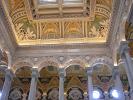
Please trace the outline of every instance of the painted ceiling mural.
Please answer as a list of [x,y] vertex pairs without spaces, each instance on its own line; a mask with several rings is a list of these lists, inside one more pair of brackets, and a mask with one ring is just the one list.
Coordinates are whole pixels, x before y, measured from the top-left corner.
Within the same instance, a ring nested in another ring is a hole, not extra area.
[[108,37],[108,35],[109,25],[111,12],[112,2],[111,0],[105,0],[105,2],[102,1],[104,0],[97,0],[94,2],[95,0],[87,0],[85,4],[83,0],[78,0],[78,2],[76,2],[72,1],[72,5],[69,1],[68,3],[64,1],[64,3],[58,4],[57,1],[52,3],[53,2],[48,2],[48,5],[45,1],[33,0],[9,0],[9,2],[10,6],[8,8],[9,14],[11,18],[13,25],[12,27],[15,29],[14,35],[17,41],[18,45],[27,45],[46,44],[50,44],[71,43],[95,43],[100,42],[105,43]]

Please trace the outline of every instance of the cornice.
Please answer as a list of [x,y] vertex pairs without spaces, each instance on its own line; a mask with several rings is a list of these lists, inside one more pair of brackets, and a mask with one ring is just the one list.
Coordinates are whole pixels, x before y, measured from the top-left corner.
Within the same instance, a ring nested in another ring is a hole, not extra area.
[[43,46],[38,47],[40,46],[34,47],[23,47],[17,48],[16,53],[15,55],[18,56],[27,56],[25,55],[29,56],[27,55],[32,56],[44,56],[59,55],[76,55],[74,54],[79,55],[86,55],[84,54],[93,55],[102,54],[109,55],[110,49],[109,50],[108,46],[101,44],[103,45],[96,45],[82,44],[74,45],[70,44],[72,45],[57,45],[45,46],[41,47]]

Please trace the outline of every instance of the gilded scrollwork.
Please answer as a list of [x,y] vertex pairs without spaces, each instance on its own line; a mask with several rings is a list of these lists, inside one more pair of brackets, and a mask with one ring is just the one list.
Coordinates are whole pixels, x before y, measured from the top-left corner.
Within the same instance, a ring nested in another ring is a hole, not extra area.
[[16,33],[18,40],[22,41],[25,40],[35,40],[37,36],[36,33],[36,24],[31,22],[32,21],[29,21],[26,19],[21,22],[16,23],[15,27],[16,29],[17,35]]
[[68,95],[67,100],[84,100],[83,93],[83,91],[78,88],[74,87],[76,88],[72,88],[68,91]]
[[96,39],[101,38],[106,38],[108,33],[109,27],[109,19],[105,19],[105,18],[100,16],[96,16],[94,22],[88,22],[88,32],[87,37],[90,38],[98,38]]
[[[108,34],[109,26],[111,11],[112,4],[112,0],[103,1],[101,0],[96,1],[95,3],[91,5],[95,7],[94,16],[92,17],[91,15],[93,11],[91,11],[90,4],[91,4],[91,0],[87,0],[85,5],[83,1],[83,0],[76,2],[74,1],[72,5],[68,6],[64,3],[57,6],[56,5],[56,1],[52,8],[52,6],[46,6],[45,3],[38,1],[38,3],[33,3],[37,1],[35,0],[30,0],[30,2],[25,0],[9,0],[10,5],[8,9],[9,13],[12,23],[12,28],[14,28],[13,32],[18,44],[21,45],[26,45],[47,44],[59,44],[64,43],[62,44],[73,43],[89,43],[106,42]],[[83,7],[79,5],[75,6],[79,2],[84,5],[83,6]],[[61,8],[60,11],[58,7],[62,7],[63,6],[66,8]],[[42,4],[42,9],[41,7],[41,3],[44,3]]]

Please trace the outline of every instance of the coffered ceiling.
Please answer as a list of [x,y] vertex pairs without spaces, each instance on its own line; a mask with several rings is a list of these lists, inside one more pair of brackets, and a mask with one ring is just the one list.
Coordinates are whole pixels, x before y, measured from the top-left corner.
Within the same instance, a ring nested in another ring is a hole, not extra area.
[[7,12],[6,13],[9,20],[10,18],[10,24],[13,30],[13,35],[16,42],[19,46],[30,45],[35,45],[56,44],[60,44],[81,43],[105,43],[108,41],[110,20],[112,11],[112,0],[7,0],[3,1],[4,8]]

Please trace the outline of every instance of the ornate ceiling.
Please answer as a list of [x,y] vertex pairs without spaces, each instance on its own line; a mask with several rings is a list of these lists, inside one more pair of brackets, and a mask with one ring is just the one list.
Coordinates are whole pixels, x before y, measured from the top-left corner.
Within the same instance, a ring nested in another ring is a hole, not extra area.
[[49,0],[51,1],[45,0],[9,0],[6,2],[5,0],[5,3],[9,16],[11,20],[10,22],[13,29],[14,30],[13,35],[15,38],[18,45],[34,45],[53,44],[59,44],[80,43],[103,43],[107,42],[108,36],[109,25],[112,7],[112,0]]

